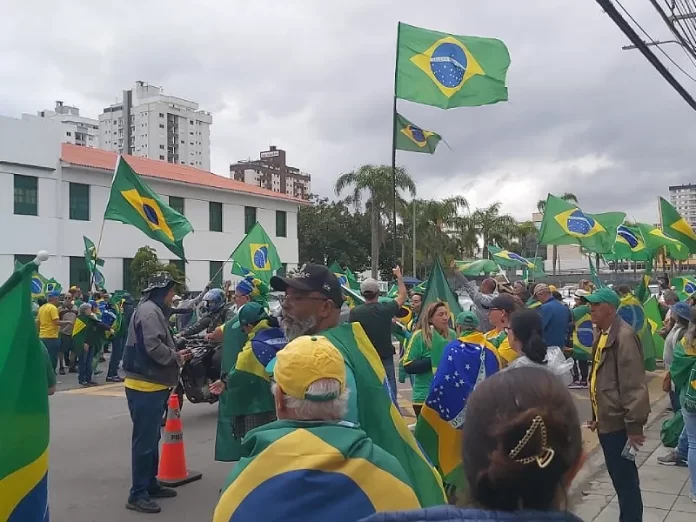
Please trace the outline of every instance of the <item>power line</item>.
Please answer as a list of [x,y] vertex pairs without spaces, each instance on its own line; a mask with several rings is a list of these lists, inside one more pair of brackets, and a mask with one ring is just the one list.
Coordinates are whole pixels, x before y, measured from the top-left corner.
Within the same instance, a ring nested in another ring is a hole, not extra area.
[[[657,0],[649,0],[655,9],[660,15],[663,21],[668,27],[672,33],[678,40],[684,52],[691,61],[695,68],[696,66],[696,61],[693,60],[696,58],[696,52],[693,47],[676,28],[663,9],[658,5]],[[667,5],[670,0],[664,0]]]
[[[633,22],[645,35],[654,45],[656,42],[647,32],[624,7],[619,0],[615,0],[616,4],[620,7]],[[656,48],[675,66],[686,76],[694,82],[696,83],[696,78],[693,77],[688,73],[675,61],[671,58],[672,57],[658,45],[656,45]],[[650,53],[651,54],[654,58],[654,53]]]
[[662,76],[680,95],[689,105],[692,109],[696,110],[696,101],[674,77],[661,61],[649,49],[634,30],[616,9],[610,0],[596,0],[597,2],[607,14],[629,39],[641,52]]
[[685,2],[677,3],[677,0],[674,1],[673,6],[676,10],[678,14],[682,16],[682,18],[676,18],[676,20],[689,40],[692,46],[696,45],[696,34],[692,28],[693,21],[684,17],[689,11],[688,7],[685,7]]

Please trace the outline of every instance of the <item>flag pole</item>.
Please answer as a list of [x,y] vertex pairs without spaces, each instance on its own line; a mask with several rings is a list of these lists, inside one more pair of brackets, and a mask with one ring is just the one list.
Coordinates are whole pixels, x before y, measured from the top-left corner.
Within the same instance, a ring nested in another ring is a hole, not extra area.
[[[90,279],[89,283],[88,292],[91,292],[94,281],[94,270],[96,270],[96,260],[99,256],[99,252],[101,244],[103,238],[103,234],[106,220],[103,218],[97,245],[95,249],[95,259],[94,268],[90,272]],[[106,210],[109,206],[111,194],[111,189],[117,174],[119,165],[122,160],[122,156],[120,153],[117,158],[116,166],[115,166],[111,184],[110,189],[109,199],[107,201],[106,208],[104,214],[106,214]]]
[[399,46],[400,26],[400,21],[397,26],[397,39],[395,64],[394,73],[394,88],[393,99],[392,122],[392,139],[391,162],[392,186],[393,193],[392,198],[393,209],[392,210],[393,236],[393,253],[394,263],[397,264],[397,229],[396,206],[397,196],[396,173],[396,137],[397,115],[397,99],[396,95],[398,72]]
[[416,200],[414,197],[413,202],[413,228],[412,232],[413,252],[413,277],[417,279],[417,273],[416,268],[417,270],[416,251]]

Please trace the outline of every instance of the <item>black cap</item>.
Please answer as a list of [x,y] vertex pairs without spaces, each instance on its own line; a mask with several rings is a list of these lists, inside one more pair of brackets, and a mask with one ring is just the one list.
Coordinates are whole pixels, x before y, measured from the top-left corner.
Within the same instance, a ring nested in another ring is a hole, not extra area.
[[343,301],[343,296],[340,283],[336,275],[329,270],[326,266],[316,264],[308,263],[301,267],[299,271],[294,273],[292,277],[283,277],[275,276],[271,278],[270,284],[273,289],[279,291],[285,291],[289,287],[300,291],[311,292],[313,291],[322,293],[335,304],[337,308],[341,308]]
[[514,312],[517,308],[513,297],[508,294],[500,294],[492,300],[488,308],[489,310],[493,309],[497,309],[505,311],[509,313]]
[[173,279],[172,275],[168,272],[156,272],[148,277],[146,289],[145,287],[142,291],[142,293],[148,292],[158,288],[165,288],[180,283]]

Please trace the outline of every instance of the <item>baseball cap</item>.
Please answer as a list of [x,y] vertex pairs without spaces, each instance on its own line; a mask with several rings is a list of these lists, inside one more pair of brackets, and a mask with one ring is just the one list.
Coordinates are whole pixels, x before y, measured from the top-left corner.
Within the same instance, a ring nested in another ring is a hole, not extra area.
[[691,307],[685,302],[678,302],[671,306],[672,312],[678,316],[685,320],[691,320]]
[[544,291],[549,292],[551,291],[548,285],[544,283],[539,283],[541,284],[537,284],[534,288],[534,295],[536,295],[541,292]]
[[294,273],[292,277],[283,277],[275,276],[271,278],[270,284],[273,289],[279,291],[286,291],[289,287],[300,291],[309,292],[315,291],[323,294],[334,303],[336,307],[341,308],[343,301],[343,296],[340,284],[337,277],[326,266],[310,263],[306,263],[298,272]]
[[378,282],[372,278],[368,278],[363,281],[360,285],[360,290],[361,294],[368,293],[378,294],[380,291]]
[[594,304],[607,303],[611,305],[615,308],[618,308],[620,304],[620,300],[618,294],[611,289],[607,288],[602,288],[597,290],[591,294],[584,297],[588,302]]
[[256,302],[249,302],[241,308],[238,314],[238,321],[241,326],[246,326],[256,324],[260,321],[267,318],[268,316],[262,305]]
[[505,311],[511,313],[515,311],[516,305],[514,299],[510,296],[506,294],[501,294],[493,299],[490,303],[488,310],[497,309]]
[[574,297],[579,298],[585,298],[589,295],[591,294],[591,293],[583,289],[579,288],[574,292]]
[[52,291],[48,293],[47,297],[53,298],[57,297],[60,297],[60,292],[56,291]]
[[[282,350],[278,351],[275,358],[267,367],[267,371],[272,372],[274,381],[278,384],[285,394],[298,399],[316,402],[324,402],[334,400],[345,390],[346,376],[345,362],[340,352],[325,336],[301,336],[287,344]],[[308,394],[308,388],[315,382],[322,379],[336,379],[340,384],[340,393],[317,395]]]
[[548,287],[551,292],[555,292],[557,291],[557,287],[554,285],[548,285]]
[[475,329],[479,327],[480,322],[476,314],[470,311],[465,311],[458,314],[456,320],[457,324],[465,328]]

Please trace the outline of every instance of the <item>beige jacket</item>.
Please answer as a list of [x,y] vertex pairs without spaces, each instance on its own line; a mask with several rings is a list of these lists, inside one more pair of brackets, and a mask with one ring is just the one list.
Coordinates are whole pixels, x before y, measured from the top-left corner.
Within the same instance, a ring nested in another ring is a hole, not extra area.
[[[625,430],[630,434],[642,434],[650,412],[650,404],[645,372],[643,350],[641,342],[631,326],[617,316],[610,330],[606,345],[602,353],[596,375],[597,421],[599,433],[608,433]],[[593,361],[599,338],[598,335],[593,346]]]

